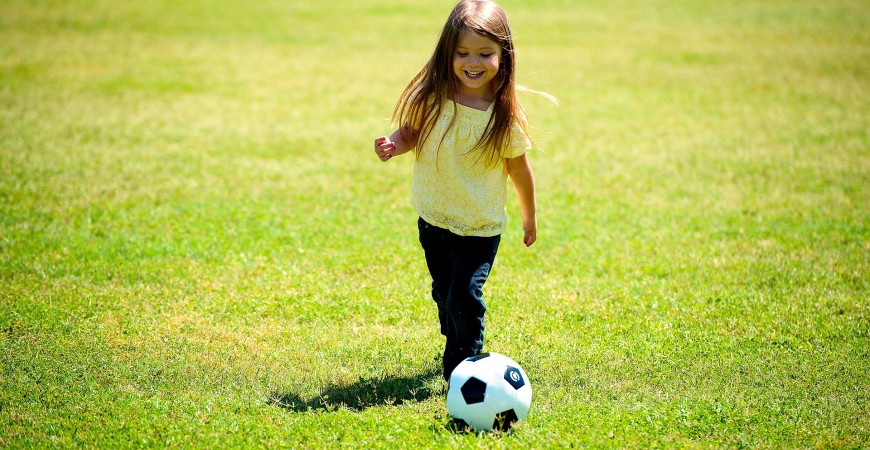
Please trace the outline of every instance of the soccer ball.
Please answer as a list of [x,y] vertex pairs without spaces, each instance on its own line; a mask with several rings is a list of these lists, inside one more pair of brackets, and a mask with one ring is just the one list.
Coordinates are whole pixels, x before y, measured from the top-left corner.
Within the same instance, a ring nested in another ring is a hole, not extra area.
[[455,368],[450,377],[446,402],[449,413],[458,425],[470,427],[477,431],[490,431],[494,429],[506,431],[513,425],[520,422],[527,417],[531,405],[532,390],[528,378],[520,365],[508,357],[497,353],[485,353],[465,359]]

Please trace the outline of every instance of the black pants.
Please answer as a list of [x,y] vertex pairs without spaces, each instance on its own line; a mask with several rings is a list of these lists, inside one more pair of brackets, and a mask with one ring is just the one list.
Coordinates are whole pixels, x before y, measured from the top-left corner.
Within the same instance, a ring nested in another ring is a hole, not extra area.
[[488,277],[496,255],[500,241],[500,236],[488,237],[460,236],[441,228],[430,225],[421,218],[418,222],[420,244],[424,251],[428,268],[432,278],[432,296],[438,308],[441,333],[447,338],[443,355],[444,377],[448,379],[454,368],[467,357],[479,354],[482,350],[484,338],[484,317],[486,309],[482,288]]

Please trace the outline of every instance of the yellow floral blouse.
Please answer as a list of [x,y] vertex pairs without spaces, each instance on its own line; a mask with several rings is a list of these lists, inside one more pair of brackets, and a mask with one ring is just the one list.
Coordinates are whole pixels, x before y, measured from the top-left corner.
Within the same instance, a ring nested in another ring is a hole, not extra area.
[[[481,157],[479,149],[469,153],[484,132],[493,108],[491,104],[485,112],[447,100],[428,139],[422,145],[414,167],[412,189],[412,204],[421,218],[430,224],[464,236],[495,236],[504,232],[507,222],[506,203],[508,174],[505,161],[497,165],[488,164],[485,157]],[[516,122],[512,128],[512,145],[503,151],[504,158],[513,158],[523,155],[532,145]],[[456,116],[453,126],[448,129],[455,108]]]

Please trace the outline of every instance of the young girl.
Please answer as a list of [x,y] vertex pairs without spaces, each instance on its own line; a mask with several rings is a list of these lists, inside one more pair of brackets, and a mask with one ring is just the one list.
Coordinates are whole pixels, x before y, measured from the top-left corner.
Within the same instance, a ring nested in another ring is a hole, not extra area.
[[480,353],[483,346],[485,305],[481,291],[491,269],[506,222],[506,182],[509,175],[515,188],[521,209],[525,246],[531,246],[536,240],[536,205],[534,179],[526,153],[530,147],[525,116],[516,96],[514,46],[506,15],[500,6],[489,0],[461,0],[448,17],[434,52],[429,61],[404,90],[393,113],[393,122],[401,126],[389,136],[375,138],[374,148],[382,162],[413,150],[416,156],[412,187],[412,203],[419,215],[419,238],[432,279],[432,297],[437,305],[442,334],[446,336],[443,364],[445,380],[463,359]]

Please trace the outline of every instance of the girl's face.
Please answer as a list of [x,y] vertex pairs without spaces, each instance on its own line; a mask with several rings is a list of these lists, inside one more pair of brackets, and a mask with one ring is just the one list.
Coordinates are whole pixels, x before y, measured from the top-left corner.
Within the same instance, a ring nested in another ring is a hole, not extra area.
[[488,95],[493,91],[491,82],[499,72],[501,57],[501,47],[495,42],[474,32],[463,31],[459,37],[458,44],[453,57],[453,72],[460,82],[460,89],[467,94],[478,95]]

